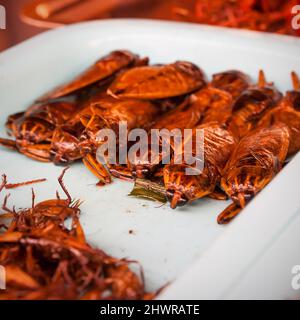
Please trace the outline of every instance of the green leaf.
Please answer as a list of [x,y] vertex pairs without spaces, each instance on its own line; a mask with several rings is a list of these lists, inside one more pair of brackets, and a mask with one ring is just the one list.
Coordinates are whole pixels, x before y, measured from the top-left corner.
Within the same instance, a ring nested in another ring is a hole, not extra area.
[[146,199],[159,202],[161,203],[165,203],[167,202],[166,193],[164,186],[158,183],[150,181],[151,180],[141,179],[137,179],[135,182],[134,188],[133,189],[129,195],[130,196]]

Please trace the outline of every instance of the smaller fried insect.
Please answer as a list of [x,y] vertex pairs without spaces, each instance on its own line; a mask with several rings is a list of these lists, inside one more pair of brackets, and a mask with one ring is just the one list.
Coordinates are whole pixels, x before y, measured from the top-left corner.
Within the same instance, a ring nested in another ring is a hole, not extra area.
[[278,105],[278,106],[268,112],[258,123],[258,127],[267,127],[277,123],[281,123],[285,124],[289,127],[291,134],[290,139],[290,143],[289,147],[288,156],[292,156],[300,150],[300,82],[299,78],[295,72],[291,73],[294,90],[287,92],[284,98]]
[[222,175],[221,184],[222,188],[233,201],[236,206],[232,205],[219,215],[218,223],[228,222],[239,212],[238,208],[244,208],[249,201],[271,181],[276,174],[280,171],[285,160],[289,147],[290,131],[287,126],[281,124],[277,124],[270,127],[264,128],[259,128],[242,139],[235,149],[227,163]]
[[65,194],[67,198],[62,200],[57,193],[57,198],[55,199],[48,200],[35,204],[35,195],[32,189],[32,208],[22,210],[17,213],[13,210],[8,209],[7,204],[7,196],[5,200],[3,207],[5,211],[15,213],[11,224],[20,231],[24,232],[34,226],[36,228],[44,228],[50,220],[59,223],[64,222],[67,218],[72,217],[78,217],[80,212],[79,208],[80,204],[80,201],[73,201],[67,189],[64,184],[63,179],[66,172],[69,168],[67,166],[62,172],[58,179],[59,184]]
[[272,83],[267,83],[264,74],[262,70],[259,73],[258,85],[251,88],[245,91],[238,97],[233,106],[232,115],[228,122],[230,130],[234,133],[236,137],[241,138],[243,137],[257,126],[258,121],[265,115],[267,111],[276,106],[276,104],[282,99],[282,94],[274,87]]
[[139,99],[154,100],[174,97],[188,94],[194,91],[198,90],[206,84],[205,75],[197,66],[189,62],[179,61],[172,64],[166,65],[140,67],[130,69],[121,74],[116,79],[108,89],[108,94],[116,98],[132,98]]
[[[163,177],[168,199],[170,202],[170,207],[174,209],[178,206],[186,205],[185,204],[213,193],[221,179],[221,173],[235,146],[236,141],[232,134],[217,123],[209,123],[197,127],[193,130],[202,129],[204,133],[203,151],[204,158],[203,169],[199,171],[199,170],[190,166],[185,164],[181,165],[175,164],[166,165],[163,170]],[[186,169],[189,168],[196,170],[194,175],[186,175]],[[193,154],[196,155],[195,148],[195,143],[202,143],[196,140],[194,135],[193,140]]]
[[[42,202],[36,205],[34,203],[34,192],[32,208],[10,213],[13,217],[12,221],[5,232],[0,235],[0,264],[6,267],[6,290],[0,292],[0,299],[10,300],[23,299],[29,300],[62,299],[139,299],[154,298],[155,294],[146,293],[143,276],[139,277],[129,269],[129,264],[135,262],[123,259],[119,259],[109,256],[105,252],[91,247],[86,241],[84,233],[78,218],[80,212],[79,201],[73,201],[63,182],[65,169],[59,178],[59,182],[67,197],[64,201],[59,198]],[[64,221],[68,218],[72,219],[71,228],[65,228]]]
[[127,67],[136,65],[145,64],[149,63],[147,59],[141,59],[136,55],[128,51],[114,51],[103,57],[90,67],[72,81],[53,90],[52,92],[48,93],[39,99],[39,101],[45,101],[51,99],[55,99],[72,94],[77,91],[84,88],[89,86],[97,82],[100,82],[112,76],[121,70]]

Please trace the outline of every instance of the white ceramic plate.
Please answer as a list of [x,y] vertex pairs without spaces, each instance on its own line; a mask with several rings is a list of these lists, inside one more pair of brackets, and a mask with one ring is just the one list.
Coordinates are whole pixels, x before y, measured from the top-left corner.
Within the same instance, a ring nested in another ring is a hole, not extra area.
[[[160,207],[154,203],[126,197],[132,187],[131,183],[117,181],[101,189],[95,186],[96,179],[79,163],[72,166],[66,177],[65,181],[73,197],[84,200],[81,220],[90,242],[117,257],[127,257],[140,261],[144,268],[148,290],[155,290],[168,282],[174,281],[162,294],[161,298],[290,298],[298,293],[291,288],[291,267],[300,263],[298,249],[300,245],[300,219],[299,215],[300,203],[299,185],[300,177],[300,155],[298,155],[244,211],[234,222],[227,226],[217,226],[216,215],[227,206],[228,202],[203,199],[189,206],[173,211],[166,206]],[[291,88],[289,73],[294,70],[300,73],[300,40],[290,37],[186,24],[137,20],[112,20],[107,21],[84,23],[47,32],[5,52],[0,55],[0,91],[1,103],[0,134],[5,137],[4,123],[8,115],[26,108],[34,99],[58,84],[69,80],[98,58],[114,49],[128,49],[151,58],[152,63],[169,62],[179,59],[189,60],[199,65],[210,75],[215,72],[233,68],[245,71],[255,79],[260,68],[264,69],[268,78],[276,83],[282,91]],[[1,148],[0,153],[0,173],[6,173],[10,181],[23,181],[38,178],[47,178],[49,182],[35,186],[39,201],[53,197],[57,188],[56,177],[61,173],[61,168],[33,161],[21,155]],[[29,206],[31,199],[30,186],[13,190],[10,201],[20,207]]]

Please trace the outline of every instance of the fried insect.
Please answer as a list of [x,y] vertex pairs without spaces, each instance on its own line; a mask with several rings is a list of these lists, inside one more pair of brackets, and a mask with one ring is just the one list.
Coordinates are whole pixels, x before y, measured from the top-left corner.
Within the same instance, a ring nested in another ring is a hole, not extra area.
[[[174,109],[166,113],[157,119],[151,127],[151,129],[161,130],[164,129],[171,131],[175,129],[183,131],[185,129],[191,129],[195,127],[199,122],[201,118],[203,112],[202,107],[198,107],[198,106],[191,103],[191,98],[187,98],[181,105]],[[155,172],[162,160],[162,153],[155,155],[151,153],[152,148],[149,148],[149,151],[143,155],[139,155],[139,159],[135,159],[135,161],[131,164],[132,174],[133,176],[141,179],[150,176]],[[152,146],[151,138],[149,136],[148,146]],[[154,155],[157,159],[153,159]]]
[[56,127],[65,123],[77,110],[78,106],[74,103],[61,101],[62,102],[50,102],[43,104],[36,104],[30,107],[26,112],[17,114],[10,117],[9,118],[6,125],[9,133],[15,137],[15,141],[13,140],[0,138],[0,145],[4,146],[13,150],[15,150],[35,160],[46,162],[51,162],[50,152],[53,135]]
[[222,124],[226,123],[230,117],[232,113],[232,108],[233,100],[231,94],[223,90],[218,89],[210,85],[205,88],[195,93],[192,97],[194,101],[193,102],[191,107],[201,110],[201,118],[199,122],[200,124],[204,124],[212,122],[216,122]]
[[[121,100],[110,97],[105,100],[106,104],[103,105],[101,102],[95,104],[88,110],[91,112],[83,112],[81,119],[85,129],[80,138],[80,142],[79,147],[83,156],[84,164],[99,178],[102,183],[107,183],[111,182],[111,174],[118,177],[131,178],[131,174],[130,170],[127,166],[113,165],[106,163],[99,163],[96,159],[96,152],[98,147],[105,141],[98,140],[98,131],[101,129],[110,129],[117,133],[119,132],[119,125],[126,123],[128,131],[137,128],[147,129],[151,123],[153,123],[159,112],[158,107],[149,101],[137,100],[133,99]],[[120,141],[116,141],[118,146]],[[107,105],[110,101],[111,104]]]
[[[49,162],[53,160],[56,164],[61,163],[67,163],[78,159],[79,157],[74,146],[77,137],[72,130],[65,130],[60,128],[82,107],[89,102],[90,97],[98,96],[105,91],[116,73],[128,67],[144,65],[148,63],[148,59],[142,59],[128,51],[114,51],[98,61],[91,67],[70,83],[62,86],[47,94],[25,112],[20,113],[10,116],[7,122],[8,131],[16,138],[16,142],[5,139],[0,139],[0,144],[6,147],[20,152],[33,159],[45,162]],[[89,95],[85,94],[78,100],[83,89],[89,87],[97,82],[96,88],[90,90]],[[69,98],[64,97],[72,94],[75,98],[70,103]],[[59,154],[61,149],[63,154]],[[57,132],[54,131],[58,128]]]
[[284,99],[280,102],[278,106],[271,110],[262,118],[258,124],[259,127],[267,127],[277,123],[281,123],[285,124],[289,127],[291,134],[290,139],[290,143],[289,147],[288,156],[290,156],[296,153],[300,150],[300,81],[296,73],[292,71],[292,78],[294,90],[292,91],[288,91]]
[[231,119],[228,120],[229,128],[237,137],[241,138],[243,137],[257,126],[258,121],[265,115],[267,111],[274,107],[282,98],[282,94],[274,87],[272,83],[267,83],[264,75],[263,71],[260,71],[259,76],[258,85],[248,89],[241,94],[234,103],[232,112],[233,112]]
[[249,76],[242,72],[235,70],[229,70],[224,72],[218,73],[213,75],[213,78],[211,84],[214,87],[227,92],[232,96],[233,100],[240,96],[241,93],[246,90],[250,86],[251,82],[251,80]]
[[[178,206],[186,205],[185,204],[213,193],[221,178],[221,173],[234,148],[236,141],[231,133],[218,124],[212,123],[199,126],[193,130],[202,129],[204,134],[204,139],[202,147],[204,156],[203,169],[199,171],[198,169],[185,164],[181,165],[175,164],[166,165],[163,169],[163,177],[168,199],[170,202],[171,208],[175,209]],[[201,141],[197,141],[194,133],[193,138],[193,154],[196,155],[195,148],[195,143],[201,143]],[[186,169],[189,168],[195,170],[194,175],[186,175]]]
[[201,88],[206,84],[205,75],[197,66],[189,62],[179,61],[172,64],[166,65],[140,67],[127,70],[119,76],[116,79],[108,89],[108,94],[117,98],[130,98],[152,100],[174,97],[188,94]]
[[39,101],[43,101],[51,99],[55,99],[72,94],[77,91],[98,82],[100,82],[114,75],[118,72],[125,68],[136,65],[142,65],[148,63],[148,59],[141,59],[136,55],[128,51],[114,51],[103,57],[77,77],[72,81],[55,89],[51,92],[40,98]]
[[219,222],[228,221],[234,217],[239,212],[239,208],[244,208],[249,201],[270,182],[281,169],[286,158],[289,146],[290,131],[287,126],[281,124],[277,124],[270,127],[260,129],[260,127],[242,139],[235,149],[227,163],[222,175],[221,184],[222,188],[233,201],[237,207],[232,206],[221,213],[218,219]]
[[[231,93],[239,94],[250,85],[250,80],[248,76],[243,73],[236,71],[227,71],[214,76],[212,83],[194,93],[188,98],[178,107],[160,117],[154,124],[151,129],[157,129],[159,130],[166,129],[170,131],[177,129],[183,133],[184,129],[190,129],[194,128],[198,125],[212,122],[216,122],[223,124],[227,122],[232,113],[233,97]],[[162,160],[162,153],[158,154],[154,159],[150,149],[147,154],[132,165],[133,175],[138,178],[149,178],[155,172]],[[148,145],[151,145],[150,140]]]
[[[12,221],[5,232],[0,235],[0,264],[4,266],[6,271],[6,290],[0,292],[0,300],[18,299],[27,300],[66,299],[136,299],[153,298],[154,294],[145,293],[143,278],[141,279],[129,269],[128,265],[132,262],[111,257],[101,250],[93,248],[87,243],[84,233],[79,221],[80,201],[73,201],[63,182],[65,169],[59,179],[59,183],[66,195],[66,199],[56,199],[44,201],[34,205],[34,193],[32,208],[10,213],[13,217]],[[67,218],[72,218],[71,228],[65,227],[64,222]]]

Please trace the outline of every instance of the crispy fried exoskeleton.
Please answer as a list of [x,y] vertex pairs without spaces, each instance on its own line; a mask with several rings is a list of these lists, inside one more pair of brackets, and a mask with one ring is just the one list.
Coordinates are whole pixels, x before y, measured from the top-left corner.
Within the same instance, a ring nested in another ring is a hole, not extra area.
[[290,139],[290,143],[289,147],[288,156],[290,156],[294,154],[300,150],[300,82],[298,77],[294,71],[292,77],[294,87],[294,91],[288,91],[284,99],[280,102],[278,106],[271,110],[262,118],[258,124],[259,127],[267,127],[273,124],[277,123],[281,123],[285,124],[289,127],[291,134]]
[[[106,95],[105,91],[99,90],[88,99],[81,104],[78,111],[74,115],[71,119],[61,126],[56,127],[55,131],[54,131],[51,143],[51,161],[58,165],[61,164],[69,164],[77,160],[82,159],[82,154],[79,146],[80,144],[80,139],[84,132],[86,124],[90,120],[92,112],[93,107],[95,103],[101,103],[102,108],[108,108],[112,107],[115,100],[110,97]],[[92,123],[97,123],[97,118],[95,117]],[[99,130],[101,129],[100,124],[97,128]]]
[[[174,164],[166,165],[163,170],[164,183],[167,191],[167,196],[171,204],[171,208],[175,208],[197,199],[201,198],[214,192],[217,185],[220,180],[222,171],[235,146],[236,141],[232,134],[220,125],[215,123],[209,123],[195,128],[194,131],[198,129],[202,129],[204,133],[204,138],[203,151],[204,157],[203,170],[197,172],[196,168],[196,175],[186,175],[186,170],[189,166],[184,164],[182,165]],[[194,141],[196,144],[195,135],[193,135],[193,145],[195,149]],[[194,148],[192,153],[195,153]]]
[[[234,202],[237,207],[244,208],[249,201],[270,182],[273,178],[280,170],[286,158],[289,146],[290,131],[288,127],[280,124],[265,128],[259,128],[242,139],[235,149],[227,163],[222,175],[221,184],[222,188]],[[233,211],[238,212],[237,208],[232,206],[222,213],[218,220],[223,221],[228,220],[229,215],[231,220],[234,216]]]
[[[108,170],[98,163],[95,156],[97,148],[100,143],[97,139],[97,134],[100,129],[112,129],[117,133],[119,122],[127,122],[127,127],[129,131],[135,128],[146,128],[153,122],[159,112],[159,108],[151,102],[131,99],[125,100],[116,99],[112,97],[100,93],[86,103],[84,108],[80,109],[65,125],[56,127],[52,138],[51,147],[51,160],[56,164],[67,164],[82,158],[86,166],[104,183],[112,182]],[[131,178],[130,169],[126,166],[111,166],[111,173],[116,176],[124,176],[124,178]],[[119,171],[123,168],[123,172]]]
[[[120,123],[127,123],[127,127],[128,131],[137,128],[146,129],[154,121],[158,114],[159,110],[157,106],[148,101],[129,99],[125,100],[115,99],[109,96],[108,100],[113,104],[108,106],[109,103],[104,105],[100,102],[91,106],[88,112],[82,112],[82,116],[81,121],[85,128],[83,133],[80,138],[80,142],[79,147],[81,151],[85,165],[99,178],[102,183],[107,183],[111,182],[110,174],[108,171],[112,170],[112,174],[119,177],[131,178],[130,170],[127,166],[113,165],[107,164],[104,166],[97,161],[95,156],[97,149],[101,143],[97,138],[98,131],[105,128],[110,129],[117,133],[118,133]],[[105,100],[106,104],[109,101]]]
[[272,84],[268,84],[265,79],[263,71],[260,71],[258,85],[251,88],[243,92],[238,98],[235,102],[233,106],[233,113],[231,119],[228,121],[230,130],[234,133],[236,137],[242,138],[244,136],[249,132],[255,128],[259,120],[265,115],[267,111],[274,107],[282,99],[282,95]]
[[200,110],[202,110],[201,119],[199,123],[203,124],[213,122],[217,122],[223,125],[229,119],[232,113],[232,106],[233,100],[231,94],[223,90],[218,89],[210,85],[205,88],[196,92],[193,96],[192,94],[193,102],[191,107]]
[[172,64],[166,65],[140,67],[129,69],[116,78],[108,90],[108,94],[118,98],[130,98],[152,100],[174,97],[188,94],[201,88],[206,84],[205,75],[199,68],[190,62],[179,61]]
[[[236,94],[240,94],[243,90],[249,86],[250,81],[246,74],[236,71],[227,71],[214,76],[213,82],[207,86],[197,91],[184,101],[181,106],[165,114],[156,121],[152,127],[152,129],[165,129],[169,130],[178,129],[183,133],[183,130],[193,128],[197,125],[213,122],[217,122],[223,124],[227,122],[232,113],[233,98],[231,93]],[[150,175],[158,168],[162,158],[161,154],[157,155],[159,159],[153,164],[150,163],[151,155],[151,151],[150,149],[143,159],[138,161],[132,165],[133,175],[139,178],[150,178]],[[219,193],[216,197],[220,197]],[[225,198],[223,194],[221,198]],[[151,145],[150,140],[148,145]]]
[[213,78],[211,84],[214,87],[225,91],[231,94],[231,95],[234,100],[244,91],[250,86],[251,82],[251,80],[249,76],[242,72],[235,70],[230,70],[216,74],[213,75]]
[[69,95],[77,91],[93,84],[97,82],[100,82],[114,75],[118,72],[125,68],[146,63],[149,61],[146,59],[142,60],[136,55],[128,51],[113,51],[99,60],[72,81],[57,88],[52,91],[39,99],[44,101],[50,99],[54,99]]
[[[143,280],[130,270],[128,266],[130,262],[123,259],[121,260],[110,256],[98,249],[93,248],[87,243],[83,229],[79,221],[80,201],[73,201],[63,182],[64,171],[58,180],[68,199],[59,199],[47,200],[34,205],[34,192],[33,195],[32,208],[17,212],[9,210],[6,205],[6,200],[3,207],[6,212],[0,216],[6,219],[10,216],[12,220],[6,231],[0,234],[0,264],[5,267],[6,275],[6,290],[0,291],[0,300],[14,300],[18,299],[31,300],[62,299],[136,299],[153,298],[154,296],[145,292]],[[65,227],[64,222],[67,218],[72,218],[71,228]]]
[[45,162],[50,162],[50,149],[54,131],[56,126],[60,126],[70,119],[77,110],[78,106],[74,103],[61,101],[59,102],[51,102],[43,104],[36,104],[32,106],[24,113],[20,113],[9,117],[6,125],[10,134],[15,137],[15,141],[7,139],[0,139],[0,144],[11,149],[16,150],[33,159]]
[[[191,102],[192,98],[188,98],[178,107],[166,113],[157,119],[151,127],[151,129],[155,129],[160,130],[165,129],[171,131],[174,129],[178,129],[182,131],[182,133],[184,129],[192,129],[200,122],[203,111],[202,106],[195,104]],[[132,170],[132,174],[134,177],[141,178],[149,177],[157,168],[162,159],[161,158],[161,154],[156,155],[159,159],[152,161],[156,163],[151,163],[151,148],[149,148],[149,151],[140,159],[131,165]],[[148,146],[151,146],[151,139],[149,136]]]

